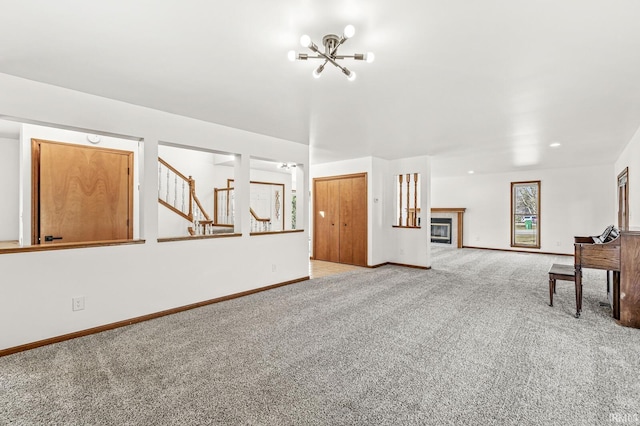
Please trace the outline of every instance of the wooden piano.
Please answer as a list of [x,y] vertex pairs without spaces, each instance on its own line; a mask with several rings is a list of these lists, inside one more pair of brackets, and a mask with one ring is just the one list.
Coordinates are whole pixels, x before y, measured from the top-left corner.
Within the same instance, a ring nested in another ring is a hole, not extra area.
[[600,236],[575,237],[574,245],[575,251],[576,311],[576,317],[580,316],[582,305],[582,268],[588,268],[612,271],[613,279],[612,305],[613,309],[613,316],[622,325],[631,327],[640,328],[640,231],[625,230],[619,231],[613,226],[609,226]]

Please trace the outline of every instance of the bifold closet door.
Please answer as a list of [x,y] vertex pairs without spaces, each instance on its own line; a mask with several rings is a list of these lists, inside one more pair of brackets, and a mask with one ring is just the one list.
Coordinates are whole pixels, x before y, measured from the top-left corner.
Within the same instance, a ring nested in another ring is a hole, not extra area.
[[339,262],[339,248],[340,240],[339,235],[340,231],[339,222],[339,181],[335,180],[319,180],[315,182],[315,199],[314,244],[314,258],[317,260],[322,260],[334,262]]
[[367,187],[365,174],[339,176],[332,178],[320,178],[314,180],[314,259],[363,266],[367,266]]
[[367,242],[367,213],[366,180],[364,176],[356,176],[358,177],[344,178],[339,180],[340,184],[339,189],[340,211],[340,231],[339,258],[341,263],[346,263],[355,265],[366,266],[367,262],[366,256]]

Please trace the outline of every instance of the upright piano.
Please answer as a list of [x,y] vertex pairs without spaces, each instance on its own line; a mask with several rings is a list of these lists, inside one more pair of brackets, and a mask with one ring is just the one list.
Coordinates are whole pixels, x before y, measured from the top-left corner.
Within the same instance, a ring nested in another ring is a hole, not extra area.
[[576,305],[577,311],[575,316],[580,316],[582,305],[582,268],[588,268],[612,271],[613,280],[612,299],[613,316],[622,325],[631,327],[640,328],[640,230],[623,230],[619,231],[613,226],[609,226],[600,236],[575,237],[574,245],[575,253]]

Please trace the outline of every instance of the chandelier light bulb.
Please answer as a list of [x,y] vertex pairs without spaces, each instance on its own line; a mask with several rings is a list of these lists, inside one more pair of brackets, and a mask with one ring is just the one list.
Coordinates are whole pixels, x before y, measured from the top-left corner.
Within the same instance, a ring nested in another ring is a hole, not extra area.
[[374,62],[375,58],[375,56],[373,52],[367,52],[365,55],[365,59],[367,63],[371,63]]
[[343,34],[346,39],[348,39],[354,36],[355,32],[355,30],[354,26],[349,24],[345,28]]
[[287,55],[289,60],[290,61],[295,61],[296,59],[297,54],[296,53],[294,50],[290,50]]
[[324,65],[325,64],[321,65],[313,71],[313,75],[315,79],[320,78],[321,74],[324,69]]
[[354,81],[356,78],[356,73],[352,71],[351,71],[347,77],[348,81]]
[[310,47],[312,43],[311,40],[310,36],[306,35],[302,35],[300,39],[300,44],[304,47]]

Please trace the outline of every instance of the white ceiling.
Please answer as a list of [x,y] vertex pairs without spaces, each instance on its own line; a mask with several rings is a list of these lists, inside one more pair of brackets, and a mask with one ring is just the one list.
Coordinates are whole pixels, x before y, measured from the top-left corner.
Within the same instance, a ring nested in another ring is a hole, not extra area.
[[[372,155],[388,159],[433,154],[435,175],[460,174],[472,168],[476,173],[612,163],[640,125],[640,0],[449,0],[445,1],[253,0],[230,2],[199,0],[112,0],[94,3],[84,0],[0,0],[0,72],[27,78],[310,145],[312,163]],[[336,68],[328,67],[317,81],[310,74],[318,62],[288,62],[286,53],[292,49],[305,52],[297,40],[306,32],[318,46],[326,33],[340,33],[348,22],[356,26],[356,34],[338,50],[344,54],[374,51],[377,60],[371,64],[351,61],[344,64],[358,73],[357,81],[349,82]],[[561,142],[560,148],[549,148],[551,142]]]

